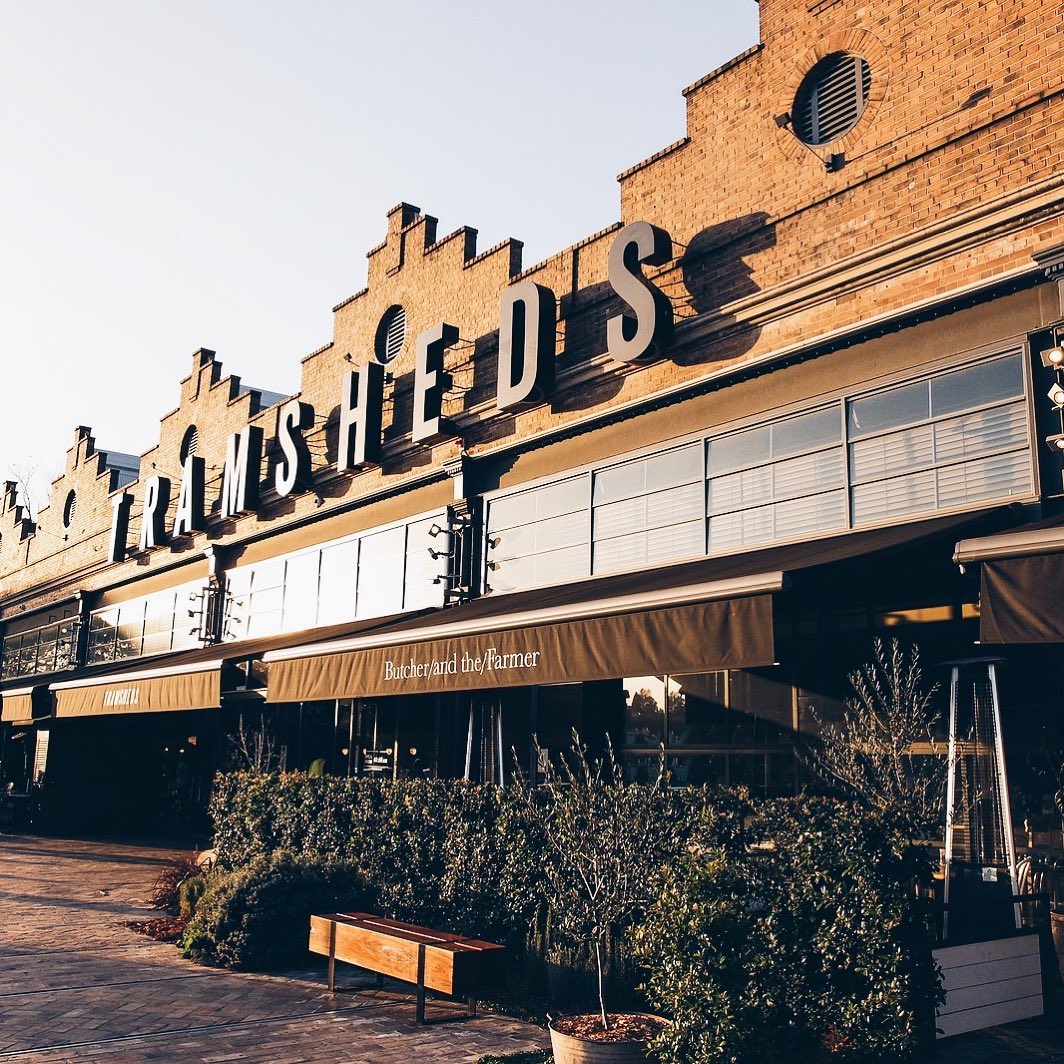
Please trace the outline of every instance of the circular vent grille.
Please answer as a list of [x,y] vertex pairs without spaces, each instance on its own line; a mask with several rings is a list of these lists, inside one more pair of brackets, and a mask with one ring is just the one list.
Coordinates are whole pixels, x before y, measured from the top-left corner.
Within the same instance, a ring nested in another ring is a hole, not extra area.
[[71,489],[66,498],[63,514],[63,524],[66,529],[70,527],[76,515],[77,505],[77,499],[76,492]]
[[816,64],[803,80],[795,99],[793,111],[793,128],[799,139],[810,145],[822,145],[839,138],[855,126],[866,108],[871,84],[871,71],[868,62],[859,56],[840,52],[828,56]]
[[375,339],[375,352],[378,362],[389,363],[398,357],[404,346],[406,335],[406,312],[402,306],[394,305],[385,312],[378,326]]
[[180,461],[182,466],[189,457],[196,455],[198,447],[198,430],[195,425],[191,425],[186,431],[181,445],[180,456]]

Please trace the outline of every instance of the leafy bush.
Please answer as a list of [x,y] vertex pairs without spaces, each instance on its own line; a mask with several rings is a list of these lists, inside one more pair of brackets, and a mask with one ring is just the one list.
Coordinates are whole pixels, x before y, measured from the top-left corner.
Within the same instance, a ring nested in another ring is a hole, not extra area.
[[[541,1018],[548,1009],[595,1007],[594,955],[559,932],[565,914],[542,874],[547,851],[542,824],[521,788],[502,789],[456,781],[420,779],[398,781],[241,772],[217,777],[211,805],[219,867],[233,869],[283,850],[309,865],[338,861],[349,863],[377,892],[377,910],[385,915],[506,944],[514,958],[509,982],[492,996],[495,1003],[528,1017]],[[655,821],[678,847],[693,839],[733,838],[741,833],[743,796],[695,789],[649,788]],[[636,988],[643,979],[624,937],[610,938],[607,978],[614,1001],[639,1008],[645,1003]],[[673,859],[677,853],[667,848],[661,859]]]
[[821,798],[762,803],[748,823],[749,841],[689,856],[668,871],[663,889],[639,933],[639,951],[649,971],[647,987],[652,1002],[676,1021],[659,1043],[660,1059],[670,1062],[710,1059],[736,1063],[784,1060],[820,1048],[843,1059],[904,1060],[928,1048],[934,1036],[934,1016],[941,994],[928,936],[911,885],[918,871],[913,852],[901,847],[895,830],[858,807]]
[[309,864],[298,861],[288,854],[280,853],[270,858],[256,857],[237,870],[216,870],[211,873],[182,939],[184,954],[201,963],[235,969],[268,970],[300,963],[308,957],[309,918],[312,913],[359,910],[370,907],[372,899],[365,882],[350,865],[341,863]]
[[[646,1007],[637,987],[643,982],[654,1007],[677,1020],[662,1050],[665,1060],[769,1061],[820,1049],[852,1057],[904,1059],[931,1038],[939,986],[912,888],[913,876],[927,873],[894,825],[855,805],[826,798],[754,803],[743,793],[636,786],[623,799],[638,804],[652,838],[638,862],[641,877],[666,870],[649,913],[637,905],[606,940],[608,994],[617,1007]],[[547,788],[499,788],[436,780],[398,781],[236,773],[218,777],[213,802],[219,863],[186,937],[188,951],[213,963],[262,966],[255,950],[271,947],[296,895],[304,899],[292,923],[289,958],[304,956],[308,913],[365,906],[368,902],[320,897],[320,870],[341,868],[340,883],[373,884],[375,912],[507,944],[512,951],[511,979],[492,996],[496,1005],[535,1018],[549,1010],[592,1011],[596,997],[593,948],[575,945],[565,895],[553,888],[543,805],[569,800]],[[605,862],[630,849],[631,837],[598,834]]]

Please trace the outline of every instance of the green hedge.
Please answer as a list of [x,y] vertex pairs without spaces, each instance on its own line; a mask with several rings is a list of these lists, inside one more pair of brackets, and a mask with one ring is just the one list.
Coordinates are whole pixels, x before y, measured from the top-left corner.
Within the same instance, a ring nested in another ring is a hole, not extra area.
[[[350,864],[377,891],[379,911],[393,917],[514,944],[537,934],[550,934],[551,910],[541,872],[547,853],[537,823],[520,791],[444,780],[405,780],[383,782],[367,778],[309,777],[302,773],[273,774],[239,773],[221,774],[216,780],[211,806],[219,864],[230,869],[281,851],[310,863],[340,861]],[[741,837],[744,796],[692,788],[677,790],[647,788],[660,806],[662,864],[674,856],[675,824],[685,839],[710,842]]]
[[[661,1051],[665,1060],[771,1061],[815,1047],[844,1057],[902,1059],[932,1038],[938,980],[911,884],[918,868],[894,833],[873,815],[846,803],[812,798],[751,802],[744,792],[649,788],[647,798],[658,806],[648,847],[659,876],[653,910],[636,915],[634,932],[611,944],[611,1009],[653,1006],[676,1021]],[[595,992],[589,954],[560,933],[565,923],[546,885],[545,865],[550,859],[536,806],[548,796],[444,780],[397,781],[235,773],[218,777],[212,802],[220,869],[263,868],[277,852],[307,870],[340,865],[373,888],[378,913],[505,943],[516,956],[512,978],[495,1001],[525,1016],[594,1008]]]

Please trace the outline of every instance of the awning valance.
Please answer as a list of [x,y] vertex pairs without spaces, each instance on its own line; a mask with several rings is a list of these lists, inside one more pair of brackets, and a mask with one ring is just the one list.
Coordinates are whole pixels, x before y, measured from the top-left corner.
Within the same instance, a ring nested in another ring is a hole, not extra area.
[[789,574],[918,544],[935,537],[952,546],[951,534],[986,515],[982,512],[853,533],[682,564],[505,595],[490,595],[421,619],[402,621],[367,635],[277,650],[264,655],[270,666],[268,702],[281,702],[462,690],[581,681],[668,672],[678,674],[764,666],[775,660],[771,596],[782,589]]
[[681,673],[772,664],[773,654],[771,597],[763,594],[653,609],[612,610],[595,616],[549,621],[547,610],[539,624],[502,613],[494,626],[475,625],[466,633],[444,614],[439,625],[381,633],[347,645],[345,650],[315,645],[286,658],[272,657],[268,701],[277,702],[356,696],[362,697],[595,680],[630,674],[639,675],[663,671]]
[[56,697],[56,717],[80,717],[128,712],[133,713],[158,712],[218,708],[221,704],[221,658],[203,662],[161,667],[146,666],[52,684],[51,689]]
[[954,558],[959,563],[981,562],[980,639],[982,643],[1064,643],[1064,518],[1056,517],[1006,533],[958,542]]
[[3,722],[18,725],[32,724],[34,718],[33,711],[34,687],[25,687],[14,689],[7,689],[2,692],[2,703],[0,703],[0,718]]

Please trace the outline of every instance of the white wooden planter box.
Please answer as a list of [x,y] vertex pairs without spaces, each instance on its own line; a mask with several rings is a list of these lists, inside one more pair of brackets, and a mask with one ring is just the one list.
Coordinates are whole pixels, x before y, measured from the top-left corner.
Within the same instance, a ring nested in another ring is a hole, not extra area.
[[1043,1014],[1042,983],[1038,934],[1031,934],[964,945],[939,947],[933,952],[942,970],[946,1000],[938,1012],[937,1024],[940,1038],[964,1033]]

